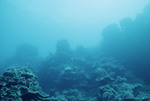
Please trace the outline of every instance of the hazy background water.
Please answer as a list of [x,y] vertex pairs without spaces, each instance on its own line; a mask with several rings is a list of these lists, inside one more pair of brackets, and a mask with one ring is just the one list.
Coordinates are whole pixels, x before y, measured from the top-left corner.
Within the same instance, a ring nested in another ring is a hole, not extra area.
[[53,1],[49,0],[20,0],[1,0],[0,3],[0,58],[1,62],[7,58],[12,57],[15,51],[19,44],[26,43],[31,44],[37,46],[39,50],[39,55],[43,57],[47,56],[51,52],[55,52],[56,42],[61,39],[68,39],[70,44],[73,48],[78,45],[82,45],[85,47],[94,47],[98,45],[102,39],[101,34],[103,29],[108,25],[112,23],[115,23],[119,25],[120,20],[124,19],[124,18],[128,17],[135,20],[137,14],[140,14],[144,8],[150,1],[148,0],[91,0],[74,0],[76,1],[70,0],[62,0],[64,1],[57,0]]

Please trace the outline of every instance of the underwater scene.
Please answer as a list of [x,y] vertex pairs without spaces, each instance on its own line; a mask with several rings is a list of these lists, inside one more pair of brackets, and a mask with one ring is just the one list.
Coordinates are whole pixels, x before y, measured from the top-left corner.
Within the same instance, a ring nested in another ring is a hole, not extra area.
[[61,1],[57,0],[53,1],[45,0],[1,0],[0,3],[0,75],[0,101],[150,101],[150,0],[145,0],[101,0],[63,0]]

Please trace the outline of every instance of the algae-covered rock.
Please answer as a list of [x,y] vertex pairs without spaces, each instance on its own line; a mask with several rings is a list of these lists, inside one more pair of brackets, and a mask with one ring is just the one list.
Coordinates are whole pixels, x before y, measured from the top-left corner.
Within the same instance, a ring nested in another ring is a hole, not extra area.
[[5,71],[7,72],[4,72],[2,76],[0,76],[0,101],[2,100],[7,101],[49,101],[49,96],[43,92],[42,91],[40,87],[38,82],[37,81],[37,77],[28,69],[24,68],[18,69],[13,68],[9,68]]

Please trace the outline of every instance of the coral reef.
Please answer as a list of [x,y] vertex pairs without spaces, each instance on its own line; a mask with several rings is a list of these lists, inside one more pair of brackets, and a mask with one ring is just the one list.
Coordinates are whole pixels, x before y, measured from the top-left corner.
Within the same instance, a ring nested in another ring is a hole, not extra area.
[[129,66],[125,67],[133,71],[134,75],[143,79],[148,83],[150,83],[150,78],[149,74],[150,68],[150,51],[150,39],[150,19],[149,21],[150,12],[149,14],[150,8],[150,4],[148,4],[145,8],[141,14],[137,15],[135,19],[127,18],[124,19],[120,21],[120,26],[117,25],[119,24],[112,24],[108,26],[105,29],[104,28],[102,33],[103,39],[100,45],[99,46],[99,53],[103,53],[103,56],[106,56],[118,58],[120,60],[124,61],[124,64]]
[[[50,61],[48,65],[47,63],[47,68],[44,72],[41,67],[39,74],[40,82],[44,79],[48,82],[44,81],[50,86],[46,86],[45,91],[51,95],[51,100],[54,101],[149,101],[150,99],[150,95],[149,93],[150,89],[147,88],[144,90],[145,85],[137,79],[127,70],[113,58],[102,58],[101,60],[93,62],[88,62],[81,59],[76,60],[78,59],[69,60],[71,61],[69,63],[65,63],[55,66],[51,66],[51,62]],[[42,73],[46,73],[47,74],[40,75]],[[41,86],[43,87],[46,85],[44,84]]]
[[69,90],[65,90],[61,92],[55,92],[55,95],[50,98],[52,101],[99,101],[97,97],[93,96],[88,96],[88,93],[87,95],[88,92],[86,93],[82,91],[80,91],[77,89],[67,89]]
[[127,65],[122,65],[122,63],[116,59],[111,57],[104,57],[102,54],[101,57],[97,54],[93,53],[92,54],[93,50],[84,49],[83,47],[78,47],[78,49],[74,51],[71,50],[69,44],[66,40],[58,41],[57,49],[55,54],[51,54],[48,58],[39,62],[38,65],[33,62],[30,66],[30,69],[34,71],[38,76],[40,84],[44,91],[50,95],[50,97],[42,91],[37,81],[37,78],[29,69],[17,67],[13,68],[8,68],[6,72],[2,73],[4,74],[0,76],[0,101],[150,101],[150,86],[145,84],[143,81],[136,77],[125,67]]
[[[61,40],[57,41],[56,47],[56,51],[54,54],[50,54],[46,59],[39,59],[37,47],[33,46],[29,44],[21,44],[16,50],[15,56],[8,60],[4,66],[0,65],[0,73],[2,73],[5,68],[11,66],[16,68],[8,68],[0,77],[0,101],[150,101],[150,73],[149,75],[150,67],[150,29],[150,14],[149,12],[150,8],[150,4],[143,12],[143,14],[140,14],[134,19],[127,18],[121,21],[119,26],[116,24],[112,24],[108,26],[103,30],[102,35],[103,36],[102,41],[97,47],[87,49],[82,46],[77,47],[73,51],[67,40]],[[32,70],[38,75],[36,76],[29,70]],[[23,66],[30,68],[31,69],[24,68],[20,68]],[[40,79],[38,84],[37,77]],[[39,85],[44,89],[42,90]],[[42,92],[44,91],[47,93]]]
[[[114,58],[103,57],[99,58],[92,56],[83,55],[80,57],[72,55],[67,61],[60,61],[67,58],[63,57],[60,58],[58,54],[54,54],[45,60],[41,61],[39,67],[29,67],[36,69],[32,69],[38,76],[40,84],[44,91],[50,95],[50,97],[42,91],[37,81],[37,77],[28,69],[24,68],[8,68],[0,77],[0,101],[150,101],[150,85],[145,85],[143,81],[136,77],[128,70],[117,60]],[[88,50],[85,54],[90,52]],[[67,52],[64,54],[67,55]]]
[[45,94],[47,93],[42,92],[42,91],[37,81],[37,77],[28,69],[24,68],[18,69],[13,68],[9,68],[3,73],[4,74],[0,76],[0,97],[1,101],[31,101],[49,101],[49,95]]

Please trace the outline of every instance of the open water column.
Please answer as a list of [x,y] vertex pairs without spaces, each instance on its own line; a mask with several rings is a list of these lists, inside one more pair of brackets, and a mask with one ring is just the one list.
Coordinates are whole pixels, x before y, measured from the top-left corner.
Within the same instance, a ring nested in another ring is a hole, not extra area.
[[51,1],[49,0],[1,0],[0,3],[0,75],[0,101],[150,101],[150,55],[150,0],[104,0],[60,0]]

